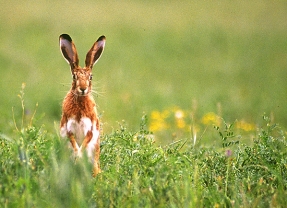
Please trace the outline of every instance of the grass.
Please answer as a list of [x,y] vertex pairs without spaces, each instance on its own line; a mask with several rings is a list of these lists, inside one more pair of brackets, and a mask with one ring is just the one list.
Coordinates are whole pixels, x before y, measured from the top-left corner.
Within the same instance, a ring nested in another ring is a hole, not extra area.
[[[27,1],[2,3],[2,10],[0,14],[0,59],[1,77],[0,134],[1,150],[0,204],[4,207],[95,207],[167,207],[284,207],[286,191],[286,98],[286,68],[287,64],[286,33],[287,6],[286,2],[250,1],[232,2],[225,0],[219,2],[211,1],[180,1],[175,2],[145,1],[107,1],[65,2],[40,0],[36,2]],[[82,64],[87,51],[98,37],[103,34],[108,38],[103,56],[94,69],[94,88],[97,92],[95,97],[103,125],[101,164],[104,171],[96,179],[91,178],[90,165],[86,160],[74,162],[70,158],[70,152],[66,148],[66,141],[59,138],[58,128],[61,112],[61,103],[71,84],[69,68],[59,52],[58,38],[61,33],[68,33],[74,39]],[[24,86],[27,99],[24,103]]]
[[284,132],[277,124],[273,124],[267,116],[263,117],[264,125],[257,130],[256,135],[252,140],[252,144],[246,145],[234,131],[235,125],[225,123],[220,126],[215,126],[214,130],[218,134],[214,138],[219,146],[206,147],[201,140],[193,141],[189,138],[184,138],[165,145],[158,145],[154,139],[154,135],[149,131],[147,117],[143,116],[140,121],[138,131],[132,131],[122,124],[111,133],[101,135],[101,166],[103,171],[96,178],[92,178],[91,165],[86,157],[75,161],[71,158],[71,152],[67,147],[67,140],[61,138],[56,134],[47,131],[44,126],[33,125],[33,117],[26,123],[22,117],[21,126],[15,126],[16,130],[12,138],[0,133],[1,149],[1,155],[0,202],[2,207],[124,207],[255,207],[284,207],[286,203],[287,181],[286,175],[287,169],[286,165],[287,145]]

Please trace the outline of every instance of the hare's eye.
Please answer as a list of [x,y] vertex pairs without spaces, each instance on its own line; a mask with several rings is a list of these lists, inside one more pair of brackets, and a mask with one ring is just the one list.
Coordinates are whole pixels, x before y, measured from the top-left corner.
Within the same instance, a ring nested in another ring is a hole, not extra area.
[[93,76],[91,73],[90,78],[91,81],[93,77]]

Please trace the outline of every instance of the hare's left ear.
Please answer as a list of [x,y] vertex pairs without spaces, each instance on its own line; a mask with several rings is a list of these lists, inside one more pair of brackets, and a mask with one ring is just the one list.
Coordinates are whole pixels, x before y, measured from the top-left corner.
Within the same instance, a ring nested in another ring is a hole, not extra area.
[[94,65],[99,59],[104,49],[105,44],[105,40],[106,40],[105,36],[100,36],[97,41],[94,43],[92,47],[87,54],[86,57],[85,63],[86,67],[92,69],[92,68]]
[[79,61],[77,51],[75,46],[71,38],[68,34],[61,34],[59,38],[60,47],[62,54],[65,59],[70,65],[72,70],[78,67],[79,65]]

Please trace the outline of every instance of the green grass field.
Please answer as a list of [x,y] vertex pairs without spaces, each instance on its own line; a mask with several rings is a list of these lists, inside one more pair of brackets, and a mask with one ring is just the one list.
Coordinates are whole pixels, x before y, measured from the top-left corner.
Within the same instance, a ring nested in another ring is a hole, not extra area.
[[[57,206],[142,207],[231,207],[284,206],[286,191],[286,142],[287,110],[285,106],[287,101],[287,3],[283,1],[173,1],[105,1],[93,2],[43,1],[1,2],[0,23],[0,64],[1,76],[0,135],[2,148],[1,159],[0,204],[4,207],[46,207]],[[70,86],[71,78],[69,67],[59,51],[58,36],[63,33],[69,33],[75,42],[82,66],[87,51],[101,34],[107,37],[106,47],[102,57],[93,69],[95,97],[103,125],[101,161],[104,171],[97,179],[90,179],[89,164],[73,164],[65,150],[65,142],[58,137],[58,127],[61,114],[61,103]],[[24,114],[20,98],[21,85],[25,82],[24,97]],[[225,156],[230,150],[233,155]]]
[[23,128],[18,127],[13,139],[1,134],[1,152],[0,202],[1,207],[286,207],[287,171],[286,161],[287,151],[287,143],[282,129],[277,125],[271,123],[270,118],[264,116],[264,126],[258,130],[257,135],[250,146],[240,142],[240,135],[235,134],[232,125],[226,125],[222,127],[216,127],[218,134],[215,140],[220,147],[206,147],[200,142],[194,142],[189,139],[178,140],[165,146],[155,145],[155,140],[148,130],[146,117],[142,118],[137,131],[130,131],[123,125],[109,134],[104,134],[101,139],[101,167],[103,172],[92,179],[92,168],[86,157],[74,161],[67,147],[67,140],[60,139],[58,135],[47,132],[45,128],[24,123]]

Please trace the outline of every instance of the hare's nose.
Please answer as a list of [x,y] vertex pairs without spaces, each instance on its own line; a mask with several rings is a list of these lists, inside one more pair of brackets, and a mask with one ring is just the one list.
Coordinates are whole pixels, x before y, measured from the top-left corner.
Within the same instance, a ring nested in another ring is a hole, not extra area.
[[82,91],[83,94],[85,92],[86,88],[82,88],[81,86],[80,90]]

